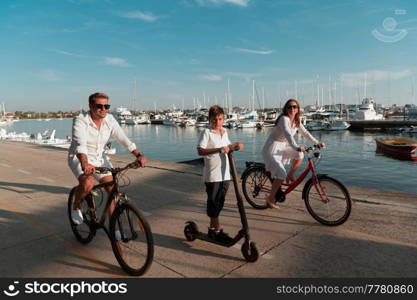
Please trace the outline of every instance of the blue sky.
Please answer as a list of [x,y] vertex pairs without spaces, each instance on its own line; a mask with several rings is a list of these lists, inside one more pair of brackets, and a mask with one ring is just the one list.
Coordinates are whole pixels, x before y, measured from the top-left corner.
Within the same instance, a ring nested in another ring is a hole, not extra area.
[[[324,94],[325,105],[332,102],[355,103],[365,94],[364,84],[366,76],[367,96],[373,96],[378,103],[393,104],[417,103],[416,73],[417,69],[417,5],[416,1],[358,0],[340,1],[316,0],[131,0],[1,0],[0,5],[0,102],[5,102],[7,111],[23,110],[52,111],[86,108],[88,95],[99,90],[109,94],[111,104],[143,109],[178,107],[193,107],[194,102],[210,104],[223,103],[229,79],[233,105],[248,105],[254,79],[259,100],[255,104],[258,109],[262,105],[262,90],[265,94],[265,106],[272,107],[290,97],[298,97],[304,105],[314,103],[317,96],[317,90]],[[134,81],[136,77],[137,96],[134,102]]]

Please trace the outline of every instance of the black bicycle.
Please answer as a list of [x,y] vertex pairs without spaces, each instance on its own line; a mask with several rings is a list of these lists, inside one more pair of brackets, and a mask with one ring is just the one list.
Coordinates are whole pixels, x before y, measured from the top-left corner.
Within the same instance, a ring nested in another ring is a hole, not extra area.
[[[138,162],[133,162],[122,168],[106,168],[102,167],[96,168],[96,173],[112,173],[113,181],[96,185],[93,189],[83,200],[81,205],[81,209],[84,219],[83,223],[78,225],[74,223],[71,217],[71,211],[73,206],[75,187],[70,191],[68,202],[68,214],[72,230],[76,238],[80,243],[87,244],[93,239],[98,229],[103,229],[111,241],[112,249],[117,260],[121,267],[130,275],[139,276],[144,274],[149,268],[153,260],[154,249],[152,233],[149,225],[142,213],[131,201],[130,203],[127,195],[119,190],[119,180],[128,169],[139,167]],[[102,207],[104,197],[102,187],[114,185],[107,199],[104,209]],[[109,228],[105,227],[106,216],[112,202],[115,202],[115,208],[110,217]],[[97,216],[102,208],[101,217]]]

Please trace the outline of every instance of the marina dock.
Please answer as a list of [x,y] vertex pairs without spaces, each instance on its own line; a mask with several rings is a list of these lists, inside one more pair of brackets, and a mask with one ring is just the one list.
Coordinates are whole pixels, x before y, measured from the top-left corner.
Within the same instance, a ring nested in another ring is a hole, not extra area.
[[417,126],[417,120],[366,120],[362,121],[358,120],[348,120],[348,121],[350,125],[349,130],[356,130],[358,131],[368,129],[381,129],[394,128],[412,126]]
[[[293,192],[279,210],[255,210],[245,203],[252,240],[256,242],[260,255],[256,263],[247,263],[240,253],[240,244],[229,249],[197,240],[193,242],[186,241],[183,232],[185,221],[194,220],[201,230],[206,230],[208,219],[205,212],[206,200],[201,165],[155,161],[150,161],[146,168],[128,171],[127,175],[132,182],[124,190],[147,217],[153,232],[155,247],[155,257],[151,267],[144,277],[171,278],[238,278],[271,277],[275,278],[302,277],[314,278],[319,277],[406,277],[415,278],[417,267],[417,195],[352,187],[348,187],[354,203],[350,220],[338,227],[326,227],[317,223],[308,213],[302,200],[300,190]],[[67,213],[67,200],[69,191],[77,182],[67,166],[67,152],[59,149],[30,144],[6,141],[0,141],[0,237],[2,241],[0,248],[0,275],[6,277],[125,277],[112,252],[110,243],[103,231],[99,231],[93,241],[86,246],[77,242],[70,228]],[[233,235],[240,229],[240,221],[235,202],[233,187],[231,185],[220,219],[225,231]],[[116,155],[111,160],[114,166],[122,166],[133,159]]]

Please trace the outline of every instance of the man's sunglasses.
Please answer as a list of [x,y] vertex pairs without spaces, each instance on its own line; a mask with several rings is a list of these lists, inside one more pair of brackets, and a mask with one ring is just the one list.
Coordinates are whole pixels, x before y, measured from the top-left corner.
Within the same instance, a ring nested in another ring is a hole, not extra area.
[[296,109],[299,107],[296,105],[289,105],[288,104],[287,109],[292,109],[290,108],[295,109]]
[[107,110],[110,109],[110,105],[108,104],[96,104],[93,106],[97,109],[103,109]]

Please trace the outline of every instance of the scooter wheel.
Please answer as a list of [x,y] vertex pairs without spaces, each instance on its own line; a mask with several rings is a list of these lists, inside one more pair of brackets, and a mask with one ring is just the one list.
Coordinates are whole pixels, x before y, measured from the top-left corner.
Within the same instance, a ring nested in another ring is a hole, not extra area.
[[194,241],[198,232],[198,228],[195,222],[189,221],[186,226],[185,225],[184,232],[185,238],[189,241]]
[[257,251],[256,244],[253,242],[246,242],[242,244],[241,250],[243,255],[247,262],[256,262],[259,256],[258,249]]

